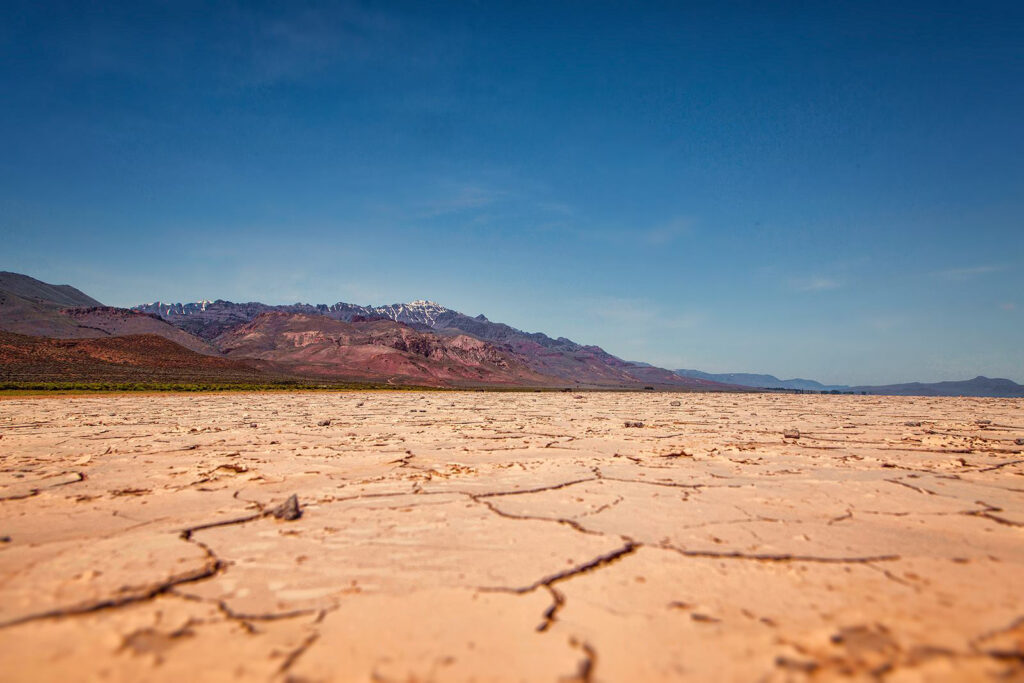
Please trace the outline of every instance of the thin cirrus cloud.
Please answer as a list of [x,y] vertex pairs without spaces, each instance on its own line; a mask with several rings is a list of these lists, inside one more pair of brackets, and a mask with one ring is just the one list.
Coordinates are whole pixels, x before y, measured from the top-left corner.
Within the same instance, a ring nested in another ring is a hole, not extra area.
[[801,292],[812,292],[825,291],[837,289],[842,286],[841,283],[834,279],[823,277],[813,277],[805,279],[791,281],[791,285],[794,290]]
[[961,281],[1005,270],[1005,266],[992,264],[969,267],[961,267],[953,268],[937,271],[934,275],[943,279]]
[[[672,244],[682,237],[692,234],[692,222],[688,219],[675,219],[666,223],[656,224],[652,226],[632,228],[619,225],[605,226],[597,226],[583,222],[564,222],[560,223],[567,233],[577,240],[600,244],[608,244],[617,246],[664,247]],[[559,210],[552,213],[571,215],[568,211]]]
[[451,188],[441,196],[425,202],[421,205],[423,217],[434,217],[482,209],[490,206],[510,196],[509,192],[476,185],[463,185]]
[[703,314],[697,311],[668,311],[647,298],[605,296],[586,299],[577,302],[580,312],[586,316],[600,321],[604,325],[619,328],[625,327],[634,330],[656,331],[670,329],[675,330],[692,329],[702,324],[704,320]]
[[[206,73],[226,92],[292,85],[314,87],[341,81],[353,74],[374,73],[381,76],[414,73],[422,79],[437,68],[458,60],[459,35],[445,35],[407,13],[344,2],[317,7],[296,8],[289,11],[245,5],[226,8],[217,17],[223,25],[215,41],[207,41],[216,58]],[[179,62],[177,51],[195,60],[209,58],[193,46],[194,41],[187,29],[173,24],[162,31],[160,44],[154,48],[151,69]],[[123,63],[125,68],[137,69],[128,44],[105,59]],[[103,44],[124,42],[119,34],[108,31],[102,35],[101,49],[110,51]],[[424,101],[403,91],[400,101]]]
[[687,219],[682,218],[678,218],[664,224],[656,226],[640,232],[639,236],[642,242],[651,246],[663,246],[669,244],[686,235],[692,233],[692,222]]

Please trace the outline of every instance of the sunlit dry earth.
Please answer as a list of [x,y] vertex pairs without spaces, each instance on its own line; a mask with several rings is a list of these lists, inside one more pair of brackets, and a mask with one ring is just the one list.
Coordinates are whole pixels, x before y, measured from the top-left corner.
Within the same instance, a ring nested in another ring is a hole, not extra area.
[[[540,680],[825,680],[848,676],[896,681],[1022,679],[1024,670],[1024,406],[1021,400],[705,394],[394,393],[121,396],[2,400],[0,408],[0,680]],[[284,502],[295,493],[303,515],[295,520]]]

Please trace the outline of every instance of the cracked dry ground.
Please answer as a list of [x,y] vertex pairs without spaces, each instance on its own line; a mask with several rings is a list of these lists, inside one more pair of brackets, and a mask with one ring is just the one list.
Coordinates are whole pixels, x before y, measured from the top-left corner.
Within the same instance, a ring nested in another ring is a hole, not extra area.
[[[604,680],[960,680],[1024,678],[1024,452],[1024,402],[1013,400],[699,394],[399,393],[172,395],[2,400],[0,408],[0,680]],[[270,513],[295,493],[303,515],[289,522]]]

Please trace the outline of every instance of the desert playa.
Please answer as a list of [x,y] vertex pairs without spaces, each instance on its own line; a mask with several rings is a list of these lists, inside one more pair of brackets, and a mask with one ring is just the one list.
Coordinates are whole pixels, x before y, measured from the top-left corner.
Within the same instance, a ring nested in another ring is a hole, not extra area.
[[146,681],[255,680],[336,681],[945,680],[1020,680],[1024,675],[1024,408],[1022,400],[744,394],[363,392],[9,398],[0,402],[0,675],[3,681],[73,680]]

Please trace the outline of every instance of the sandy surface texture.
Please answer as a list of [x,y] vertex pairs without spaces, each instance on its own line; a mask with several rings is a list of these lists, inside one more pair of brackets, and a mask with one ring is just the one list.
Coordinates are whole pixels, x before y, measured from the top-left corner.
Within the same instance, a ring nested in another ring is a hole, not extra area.
[[317,681],[525,680],[529,681],[758,680],[1022,680],[1024,669],[1024,402],[1015,400],[701,394],[395,393],[122,396],[0,400],[0,680],[218,681],[227,679]]

